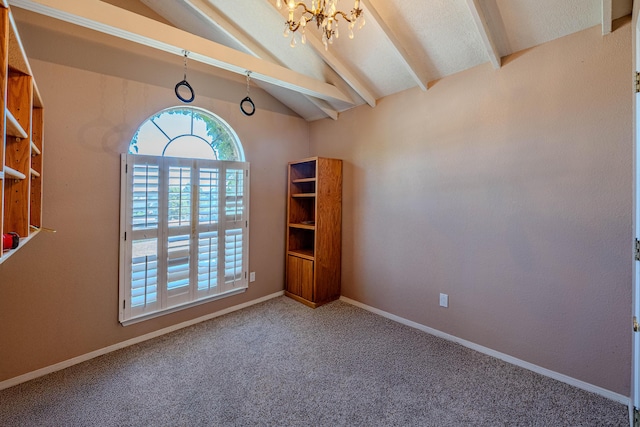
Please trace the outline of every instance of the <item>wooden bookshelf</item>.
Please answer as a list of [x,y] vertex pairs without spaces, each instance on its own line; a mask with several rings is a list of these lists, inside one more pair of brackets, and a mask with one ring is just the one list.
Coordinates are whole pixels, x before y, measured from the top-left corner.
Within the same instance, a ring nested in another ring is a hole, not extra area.
[[340,297],[341,265],[341,213],[342,191],[342,160],[314,157],[288,163],[288,184],[286,277],[285,294],[313,308],[336,299]]

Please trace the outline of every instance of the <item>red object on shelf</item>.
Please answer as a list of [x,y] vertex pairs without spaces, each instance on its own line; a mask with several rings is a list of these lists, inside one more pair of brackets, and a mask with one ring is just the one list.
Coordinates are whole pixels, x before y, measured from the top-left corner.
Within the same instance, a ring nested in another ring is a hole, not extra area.
[[14,249],[18,247],[19,243],[19,236],[17,233],[11,232],[10,233],[4,234],[2,236],[2,250]]

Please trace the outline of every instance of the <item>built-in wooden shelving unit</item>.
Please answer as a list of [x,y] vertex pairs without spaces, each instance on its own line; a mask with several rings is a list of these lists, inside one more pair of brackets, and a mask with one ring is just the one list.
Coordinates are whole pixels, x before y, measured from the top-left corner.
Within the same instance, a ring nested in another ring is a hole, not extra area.
[[0,145],[0,228],[0,234],[17,233],[20,238],[20,244],[17,249],[9,250],[3,247],[0,253],[0,263],[6,260],[40,230],[42,219],[42,195],[43,114],[43,103],[35,81],[12,15],[6,1],[2,0],[0,4],[0,87],[4,96],[0,97],[0,134],[2,138]]

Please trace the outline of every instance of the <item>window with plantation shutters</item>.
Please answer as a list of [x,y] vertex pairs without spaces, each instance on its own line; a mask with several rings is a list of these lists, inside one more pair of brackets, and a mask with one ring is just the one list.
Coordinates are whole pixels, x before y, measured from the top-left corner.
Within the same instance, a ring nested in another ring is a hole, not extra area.
[[[205,114],[202,110],[180,107],[178,113],[171,109],[175,121],[166,120],[167,109],[146,121],[132,141],[130,153],[122,155],[121,213],[120,322],[127,324],[211,300],[243,292],[248,287],[248,204],[249,164],[236,159],[216,160],[218,156],[237,157],[243,153],[240,143],[224,122],[209,112],[203,127],[197,114]],[[194,141],[207,143],[211,151],[201,158],[174,157],[181,152],[193,153],[190,146]],[[162,147],[144,151],[159,152],[164,155],[140,155],[140,148],[150,146],[149,141],[140,138],[154,137]],[[212,129],[206,121],[214,119],[220,126]],[[232,148],[221,146],[221,142],[232,142]],[[192,133],[198,126],[202,128],[197,136]],[[145,131],[145,124],[153,127]],[[227,135],[218,135],[225,130]],[[170,149],[173,157],[167,156]]]

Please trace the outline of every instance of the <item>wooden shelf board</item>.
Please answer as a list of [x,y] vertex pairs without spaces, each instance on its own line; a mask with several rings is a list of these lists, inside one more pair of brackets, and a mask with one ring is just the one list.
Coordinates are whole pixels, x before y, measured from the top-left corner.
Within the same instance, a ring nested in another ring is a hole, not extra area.
[[10,26],[9,35],[9,68],[27,75],[33,76],[33,74],[27,60],[27,56],[25,52],[21,41],[18,35],[17,28],[12,13],[9,13]]
[[41,151],[40,150],[37,146],[33,141],[31,141],[31,145],[32,155],[41,155]]
[[293,223],[289,223],[288,226],[292,228],[304,229],[309,230],[315,230],[315,224],[309,224]]
[[26,175],[10,167],[5,165],[4,168],[4,172],[5,176],[10,178],[22,180],[26,179]]
[[15,253],[20,249],[27,243],[36,235],[41,231],[37,230],[32,232],[28,236],[24,238],[20,237],[20,239],[19,246],[15,249],[4,251],[0,254],[0,264],[6,261],[9,257]]
[[289,165],[296,165],[304,163],[308,163],[315,162],[318,160],[318,157],[307,157],[309,158],[305,158],[294,161],[288,162]]
[[299,296],[285,290],[285,296],[286,296],[295,300],[309,307],[316,309],[319,305],[311,301],[305,299]]
[[36,84],[35,79],[33,81],[33,104],[34,108],[44,108],[43,102],[40,93]]
[[339,297],[330,298],[330,299],[318,302],[315,302],[307,300],[297,295],[285,290],[285,296],[286,296],[293,299],[314,309],[320,306],[336,300],[340,297],[338,296]]
[[306,178],[296,179],[292,180],[292,183],[302,183],[315,182],[316,180],[316,178],[314,177],[312,178]]
[[315,258],[313,252],[313,250],[307,250],[300,249],[296,250],[289,250],[288,253],[290,255],[306,259],[313,261]]
[[[10,111],[11,110],[5,109],[6,119],[6,132],[8,136],[12,136],[20,138],[28,138],[28,134],[22,127]],[[11,141],[7,141],[8,144]]]
[[292,194],[291,197],[298,198],[311,198],[316,197],[316,193],[300,193],[298,194]]

